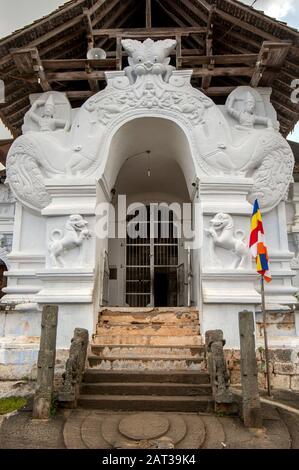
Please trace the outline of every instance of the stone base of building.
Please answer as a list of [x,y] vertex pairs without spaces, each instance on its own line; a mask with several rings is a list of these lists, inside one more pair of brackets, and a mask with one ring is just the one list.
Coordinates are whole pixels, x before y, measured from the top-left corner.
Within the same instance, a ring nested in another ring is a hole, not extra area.
[[[270,359],[271,385],[273,389],[282,389],[286,390],[299,391],[299,338],[295,338],[288,342],[288,346],[284,347],[281,341],[277,340],[277,347],[273,343],[269,351]],[[232,385],[241,385],[240,364],[240,350],[226,349],[225,353],[230,379]],[[260,345],[256,351],[256,356],[258,367],[258,381],[260,389],[266,389],[267,387],[266,365],[265,358],[265,351],[263,345]]]
[[[14,381],[21,380],[32,381],[36,380],[37,374],[37,363],[40,338],[38,337],[17,337],[12,336],[8,337],[0,338],[0,381]],[[56,351],[55,376],[55,381],[58,385],[61,381],[61,376],[65,369],[65,365],[69,352],[68,350],[60,349]]]

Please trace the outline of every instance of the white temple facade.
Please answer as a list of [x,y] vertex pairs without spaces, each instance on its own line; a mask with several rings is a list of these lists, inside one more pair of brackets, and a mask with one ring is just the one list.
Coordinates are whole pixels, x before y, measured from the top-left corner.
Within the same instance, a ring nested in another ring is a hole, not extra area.
[[[5,377],[20,377],[29,372],[37,357],[43,304],[57,304],[59,308],[57,349],[67,350],[75,327],[88,328],[90,335],[94,333],[100,306],[194,306],[198,308],[201,335],[210,329],[222,329],[229,349],[239,349],[238,312],[245,309],[255,312],[257,325],[260,321],[260,281],[248,248],[253,201],[258,198],[263,218],[273,280],[266,288],[267,308],[271,319],[270,340],[275,347],[299,347],[299,313],[295,309],[297,289],[294,268],[298,258],[298,244],[289,248],[288,229],[299,239],[299,191],[295,184],[293,202],[285,208],[293,173],[294,158],[289,145],[280,133],[276,113],[270,101],[271,89],[239,86],[229,96],[225,105],[218,105],[190,84],[192,70],[174,70],[167,59],[177,43],[173,40],[154,41],[147,39],[144,43],[134,40],[122,40],[122,46],[129,56],[129,65],[124,71],[106,72],[107,87],[85,102],[81,109],[72,109],[65,94],[55,91],[31,96],[31,108],[25,116],[23,135],[16,139],[10,150],[7,161],[7,184],[16,201],[11,253],[7,256],[8,280],[0,314],[1,374]],[[167,210],[156,213],[154,208],[162,203],[171,207],[171,221],[164,219]],[[158,227],[158,234],[144,233],[150,221]],[[139,233],[137,238],[128,238],[130,222]],[[171,232],[165,237],[159,232],[165,223]],[[293,320],[285,327],[285,315]],[[134,219],[140,207],[139,219]]]

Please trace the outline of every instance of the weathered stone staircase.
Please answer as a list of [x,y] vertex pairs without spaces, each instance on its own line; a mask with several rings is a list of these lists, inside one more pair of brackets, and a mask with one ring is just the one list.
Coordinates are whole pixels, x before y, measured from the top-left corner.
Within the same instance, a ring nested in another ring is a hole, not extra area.
[[89,368],[85,370],[78,403],[83,408],[123,410],[182,411],[208,411],[212,405],[210,378],[206,371],[205,352],[199,332],[198,311],[194,308],[111,308],[100,311],[97,329],[90,347],[91,353],[88,358]]

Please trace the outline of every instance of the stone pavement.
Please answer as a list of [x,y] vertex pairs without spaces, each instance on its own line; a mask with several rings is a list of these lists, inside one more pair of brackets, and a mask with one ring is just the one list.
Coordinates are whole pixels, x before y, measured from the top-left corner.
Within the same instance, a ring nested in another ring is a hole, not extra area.
[[31,420],[31,411],[21,411],[4,420],[0,429],[0,448],[49,448],[96,449],[129,448],[194,449],[198,448],[209,449],[248,449],[271,448],[282,449],[299,448],[299,416],[263,403],[264,428],[260,430],[246,429],[238,417],[228,417],[201,413],[125,412],[107,412],[95,410],[59,410],[56,416],[48,421],[41,421]]

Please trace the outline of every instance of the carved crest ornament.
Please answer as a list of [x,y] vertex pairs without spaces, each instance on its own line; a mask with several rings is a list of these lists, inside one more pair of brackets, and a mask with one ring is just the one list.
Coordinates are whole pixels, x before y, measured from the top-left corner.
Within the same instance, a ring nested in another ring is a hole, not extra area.
[[129,57],[129,65],[123,71],[106,73],[107,87],[93,96],[74,114],[65,95],[58,92],[48,92],[36,98],[24,119],[23,135],[16,139],[10,150],[7,161],[7,180],[16,198],[29,207],[39,211],[50,203],[50,197],[44,185],[44,178],[81,178],[93,176],[107,155],[107,141],[118,125],[133,117],[155,116],[171,119],[184,129],[190,144],[193,157],[196,161],[199,175],[240,175],[253,178],[254,184],[248,199],[252,203],[257,196],[264,211],[273,209],[285,195],[292,177],[294,158],[288,143],[279,132],[274,109],[271,104],[266,108],[259,92],[248,87],[237,87],[228,98],[225,106],[220,108],[209,98],[190,84],[192,70],[176,70],[170,64],[170,54],[177,44],[174,40],[153,41],[149,39],[143,42],[127,39],[121,42]]

